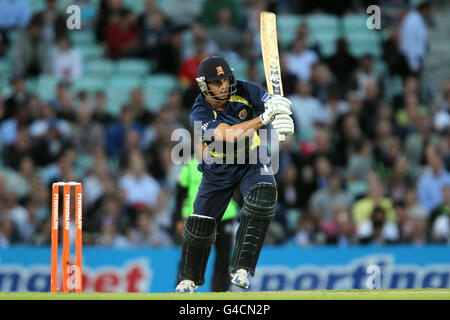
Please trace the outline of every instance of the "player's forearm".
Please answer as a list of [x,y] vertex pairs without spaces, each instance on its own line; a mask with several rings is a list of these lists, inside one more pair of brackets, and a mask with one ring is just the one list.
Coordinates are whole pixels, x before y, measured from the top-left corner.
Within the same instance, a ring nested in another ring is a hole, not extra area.
[[263,124],[260,119],[260,117],[255,117],[257,118],[240,123],[231,126],[224,123],[220,124],[214,131],[214,139],[218,141],[235,142],[245,138],[253,136],[254,132],[261,128]]

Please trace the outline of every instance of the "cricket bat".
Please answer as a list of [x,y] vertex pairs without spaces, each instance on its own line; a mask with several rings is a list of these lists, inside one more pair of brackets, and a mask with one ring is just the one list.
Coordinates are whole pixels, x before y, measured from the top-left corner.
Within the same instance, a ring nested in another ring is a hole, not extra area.
[[[272,96],[277,95],[283,96],[283,93],[281,75],[278,48],[276,21],[276,15],[271,12],[261,12],[260,17],[260,25],[261,45],[264,68],[268,93]],[[279,142],[285,142],[285,136],[279,134]]]

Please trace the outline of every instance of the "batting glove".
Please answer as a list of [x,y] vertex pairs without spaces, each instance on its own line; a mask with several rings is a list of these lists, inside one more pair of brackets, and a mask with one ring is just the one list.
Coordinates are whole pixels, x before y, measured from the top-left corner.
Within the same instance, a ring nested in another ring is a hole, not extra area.
[[288,115],[292,114],[290,109],[291,101],[284,97],[276,95],[269,100],[265,103],[265,112],[260,115],[261,122],[266,125],[275,119],[276,114],[283,114]]
[[272,122],[272,124],[273,128],[277,131],[279,135],[293,135],[294,133],[294,124],[293,120],[289,115],[285,114],[277,114]]

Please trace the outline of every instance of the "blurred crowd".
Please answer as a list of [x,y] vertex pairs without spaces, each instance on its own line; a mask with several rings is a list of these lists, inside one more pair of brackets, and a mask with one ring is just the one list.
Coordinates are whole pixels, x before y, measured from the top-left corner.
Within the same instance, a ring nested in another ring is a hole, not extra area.
[[[171,161],[172,148],[171,133],[178,128],[189,128],[189,111],[199,90],[195,81],[198,65],[207,55],[222,55],[232,63],[241,58],[248,62],[246,79],[265,87],[264,79],[257,75],[256,61],[260,61],[259,36],[259,12],[264,11],[306,15],[320,11],[337,15],[349,13],[365,13],[366,1],[339,1],[339,7],[334,2],[300,1],[205,0],[200,1],[170,0],[170,14],[160,10],[156,0],[145,0],[143,14],[127,9],[122,0],[74,1],[90,14],[83,16],[83,27],[92,30],[106,57],[115,61],[125,58],[147,59],[156,62],[153,72],[175,75],[178,80],[178,88],[170,92],[163,108],[157,112],[151,112],[141,88],[133,90],[118,116],[108,113],[106,93],[100,90],[92,96],[82,91],[74,92],[70,87],[82,75],[85,62],[70,40],[65,11],[60,11],[56,0],[46,0],[45,10],[32,14],[27,0],[0,1],[0,56],[12,50],[11,94],[0,92],[0,247],[16,244],[46,245],[50,243],[50,186],[55,181],[82,181],[84,197],[83,223],[85,244],[120,247],[137,246],[165,247],[179,244],[174,198],[180,166]],[[279,201],[276,217],[270,228],[266,243],[275,245],[290,243],[300,246],[331,244],[341,245],[450,243],[450,78],[433,92],[426,90],[422,75],[426,55],[428,22],[432,15],[432,6],[427,2],[416,7],[408,6],[408,1],[386,1],[394,18],[388,22],[389,35],[382,44],[382,61],[387,67],[385,75],[377,69],[375,57],[369,53],[357,57],[352,55],[344,38],[338,38],[334,55],[324,56],[310,34],[307,24],[301,24],[292,43],[280,52],[284,92],[291,101],[296,133],[281,145],[280,169],[276,176],[279,189]],[[27,80],[47,73],[60,79],[55,96],[47,101],[27,90]],[[401,77],[402,90],[391,98],[386,95],[386,78]],[[184,30],[191,30],[192,40],[187,44],[181,40]],[[11,30],[21,31],[14,42],[8,35]],[[423,35],[411,44],[411,33]]]

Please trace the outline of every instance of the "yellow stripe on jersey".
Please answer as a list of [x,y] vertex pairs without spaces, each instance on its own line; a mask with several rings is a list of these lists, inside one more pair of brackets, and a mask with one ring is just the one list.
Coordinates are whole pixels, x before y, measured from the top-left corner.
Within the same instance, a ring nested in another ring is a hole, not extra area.
[[[252,150],[253,150],[260,145],[260,138],[256,131],[252,137],[252,141],[251,144],[249,148]],[[221,158],[225,158],[227,154],[223,153],[219,153],[214,151],[210,151],[211,155],[214,157]],[[243,152],[245,152],[245,147],[235,151],[235,156],[240,153]]]
[[231,96],[229,101],[232,102],[240,102],[245,104],[249,106],[251,106],[247,100],[245,100],[242,96],[238,96],[235,95]]

